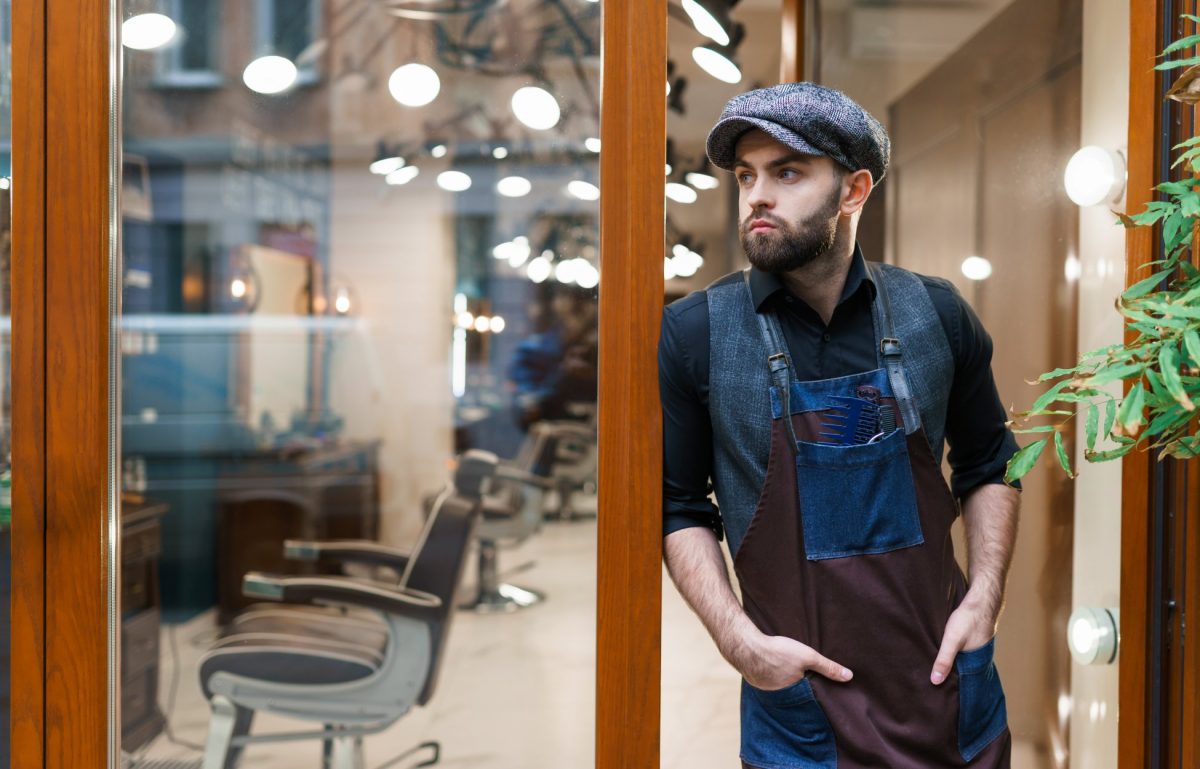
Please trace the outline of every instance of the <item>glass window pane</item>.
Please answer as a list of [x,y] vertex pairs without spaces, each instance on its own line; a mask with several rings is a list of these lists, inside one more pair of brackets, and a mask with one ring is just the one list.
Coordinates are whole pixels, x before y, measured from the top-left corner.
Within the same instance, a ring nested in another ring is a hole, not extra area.
[[[591,765],[593,752],[598,248],[599,5],[595,3],[213,1],[178,4],[177,31],[157,48],[125,49],[123,214],[124,300],[122,326],[123,749],[137,766],[200,760],[206,745],[217,764],[291,768],[361,754],[375,767],[416,748],[406,767],[433,756],[436,742],[447,765],[529,768]],[[146,62],[195,36],[183,32],[206,20],[215,75],[203,90],[166,87]],[[319,66],[323,79],[303,78],[310,66]]]

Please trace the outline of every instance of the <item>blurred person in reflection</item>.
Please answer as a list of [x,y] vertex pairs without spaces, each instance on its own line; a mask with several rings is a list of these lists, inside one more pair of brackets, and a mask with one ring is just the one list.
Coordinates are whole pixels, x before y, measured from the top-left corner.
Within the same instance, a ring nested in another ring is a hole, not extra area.
[[[1002,482],[1007,462],[1017,449],[991,371],[992,341],[971,308],[948,281],[866,261],[856,239],[859,217],[887,170],[891,143],[883,126],[843,93],[809,83],[791,83],[745,93],[730,100],[707,139],[707,155],[716,166],[732,172],[739,194],[738,229],[749,266],[671,304],[664,312],[659,354],[664,430],[664,557],[677,587],[708,629],[724,658],[741,673],[741,766],[755,769],[1009,767],[1011,749],[1004,695],[992,655],[1016,533],[1020,492]],[[967,537],[968,575],[958,567],[949,529],[961,512]],[[719,542],[724,535],[739,582],[741,602],[732,589]],[[940,466],[944,440],[950,444],[951,481],[947,483]]]
[[[543,294],[532,309],[535,332],[518,343],[509,367],[509,378],[514,390],[514,408],[516,423],[527,432],[533,424],[545,420],[585,419],[587,410],[578,407],[595,404],[597,389],[597,305],[592,292],[574,286],[556,283],[545,286]],[[544,475],[548,473],[554,447],[547,444],[536,462],[534,472]]]

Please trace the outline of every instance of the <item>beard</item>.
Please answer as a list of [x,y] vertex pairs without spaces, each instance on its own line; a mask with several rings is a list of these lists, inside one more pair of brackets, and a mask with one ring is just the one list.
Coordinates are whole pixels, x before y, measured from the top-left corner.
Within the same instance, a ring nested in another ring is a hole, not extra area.
[[[766,272],[775,273],[787,272],[801,268],[830,252],[836,242],[838,215],[840,204],[840,185],[835,185],[834,189],[817,211],[795,224],[787,223],[765,214],[752,214],[739,224],[740,241],[750,263],[755,267]],[[749,232],[749,222],[755,219],[762,219],[774,225],[776,229],[760,233]]]

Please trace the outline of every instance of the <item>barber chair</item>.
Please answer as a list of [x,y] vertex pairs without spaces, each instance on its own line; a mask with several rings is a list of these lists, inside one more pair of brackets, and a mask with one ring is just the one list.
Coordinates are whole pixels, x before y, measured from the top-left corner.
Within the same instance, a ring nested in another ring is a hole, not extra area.
[[480,613],[497,613],[514,611],[540,603],[546,596],[541,592],[500,581],[498,555],[501,545],[512,547],[523,542],[539,530],[543,520],[544,498],[553,483],[529,469],[540,455],[536,446],[520,453],[515,463],[503,463],[496,468],[491,492],[483,498],[482,518],[476,534],[479,544],[477,593],[463,608]]
[[[384,731],[416,705],[427,704],[434,692],[453,613],[450,608],[463,571],[466,553],[498,464],[495,454],[471,450],[460,457],[453,481],[435,500],[411,555],[370,542],[286,542],[285,553],[292,558],[328,560],[387,568],[400,575],[390,582],[335,576],[275,576],[252,572],[245,575],[242,588],[248,597],[280,603],[254,605],[237,617],[199,663],[200,681],[212,711],[202,769],[234,769],[246,744],[311,739],[323,742],[323,769],[362,769],[362,737]],[[251,736],[250,728],[256,712],[268,712],[318,724],[320,729]],[[431,766],[440,760],[440,745],[428,741],[392,761],[427,753],[428,758],[415,766]]]
[[552,483],[553,493],[548,495],[545,516],[559,520],[575,520],[594,516],[594,513],[587,513],[577,510],[572,503],[574,495],[585,490],[595,491],[598,459],[597,435],[594,424],[566,420],[541,423],[536,426],[545,432],[544,440],[549,441],[552,448],[548,471],[548,475]]

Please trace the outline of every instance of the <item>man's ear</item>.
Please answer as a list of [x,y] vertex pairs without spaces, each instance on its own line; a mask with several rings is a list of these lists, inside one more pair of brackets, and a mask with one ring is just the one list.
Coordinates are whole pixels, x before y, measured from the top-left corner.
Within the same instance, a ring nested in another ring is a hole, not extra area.
[[857,171],[844,174],[842,181],[843,194],[841,209],[841,214],[850,215],[859,212],[865,204],[873,188],[873,181],[870,172],[864,168]]

